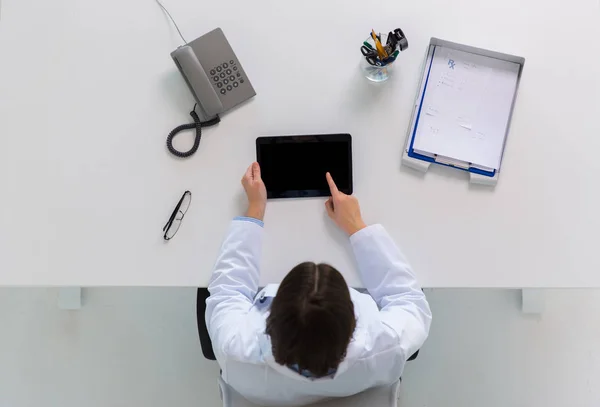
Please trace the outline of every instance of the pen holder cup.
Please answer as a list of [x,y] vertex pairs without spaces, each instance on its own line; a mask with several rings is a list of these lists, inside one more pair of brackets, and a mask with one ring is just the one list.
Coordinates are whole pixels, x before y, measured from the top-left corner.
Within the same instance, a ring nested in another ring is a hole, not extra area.
[[[389,79],[393,71],[393,66],[395,61],[382,66],[371,65],[365,56],[361,55],[361,63],[360,67],[365,77],[369,80],[373,82],[383,82]],[[372,37],[370,36],[363,42],[370,45],[370,46],[374,51],[376,48],[375,43]],[[381,34],[381,43],[386,45],[387,39],[387,34]]]

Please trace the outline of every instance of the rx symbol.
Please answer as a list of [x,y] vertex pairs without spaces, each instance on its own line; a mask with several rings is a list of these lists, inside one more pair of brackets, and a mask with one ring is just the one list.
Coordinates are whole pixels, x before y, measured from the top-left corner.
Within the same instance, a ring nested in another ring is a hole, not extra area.
[[448,62],[448,64],[449,68],[454,70],[455,68],[455,61],[453,59],[449,59]]

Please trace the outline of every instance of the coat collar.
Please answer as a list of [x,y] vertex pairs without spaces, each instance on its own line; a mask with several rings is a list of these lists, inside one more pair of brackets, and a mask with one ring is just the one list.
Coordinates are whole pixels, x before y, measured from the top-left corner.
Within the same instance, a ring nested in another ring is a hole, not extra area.
[[270,284],[266,286],[263,289],[257,293],[254,299],[254,304],[259,303],[263,303],[268,298],[272,298],[276,296],[279,286],[279,284]]
[[279,373],[287,377],[297,380],[306,382],[321,381],[325,381],[334,379],[348,370],[356,361],[358,355],[354,354],[352,345],[349,346],[348,353],[345,359],[341,362],[336,371],[332,376],[330,376],[319,378],[312,378],[306,377],[293,370],[286,366],[280,364],[276,362],[272,353],[272,345],[269,336],[265,333],[259,335],[259,343],[263,359],[268,366]]

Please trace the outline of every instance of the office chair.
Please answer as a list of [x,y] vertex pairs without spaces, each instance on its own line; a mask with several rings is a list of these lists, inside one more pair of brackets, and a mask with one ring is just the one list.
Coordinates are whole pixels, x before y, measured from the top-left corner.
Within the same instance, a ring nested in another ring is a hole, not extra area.
[[208,288],[200,287],[197,292],[197,322],[200,341],[203,354],[206,359],[211,360],[216,360],[213,349],[211,340],[208,331],[206,324],[205,316],[206,310],[206,301],[210,295]]
[[[398,393],[399,391],[400,379],[393,384],[369,389],[361,393],[352,396],[337,398],[326,399],[305,407],[397,407]],[[240,395],[219,377],[219,385],[223,407],[261,407],[250,402]]]
[[[373,388],[352,396],[342,398],[328,399],[312,405],[310,407],[356,407],[371,406],[396,407],[397,403],[400,380],[390,385]],[[200,341],[203,354],[206,359],[211,360],[216,360],[205,320],[206,300],[209,296],[209,292],[207,288],[200,287],[197,293],[197,322]],[[219,377],[218,381],[221,397],[224,407],[259,407],[244,398]],[[419,350],[407,360],[414,360],[418,356]]]

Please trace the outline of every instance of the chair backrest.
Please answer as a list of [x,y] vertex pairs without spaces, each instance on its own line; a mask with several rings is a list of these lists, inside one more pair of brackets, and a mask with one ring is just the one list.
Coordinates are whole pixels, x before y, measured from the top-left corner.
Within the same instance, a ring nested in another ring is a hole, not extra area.
[[[400,380],[390,385],[372,388],[358,394],[348,397],[327,399],[311,405],[311,407],[397,407],[397,403]],[[219,385],[224,407],[261,407],[251,403],[239,394],[219,377]]]
[[208,289],[203,287],[199,287],[197,293],[197,323],[200,341],[203,354],[206,359],[215,361],[216,357],[213,350],[211,341],[206,324],[205,318],[206,306],[206,301],[210,295]]

